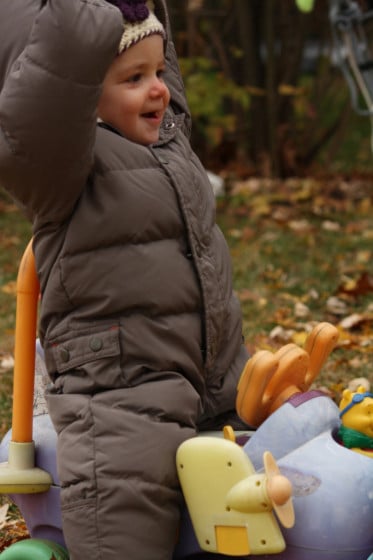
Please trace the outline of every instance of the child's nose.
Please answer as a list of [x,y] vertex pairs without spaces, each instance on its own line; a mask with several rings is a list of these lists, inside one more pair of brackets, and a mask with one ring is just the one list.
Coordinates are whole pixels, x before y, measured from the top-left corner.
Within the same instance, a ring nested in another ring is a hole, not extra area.
[[150,92],[151,96],[156,97],[162,97],[168,94],[168,89],[166,85],[163,80],[157,77],[153,80],[152,86]]

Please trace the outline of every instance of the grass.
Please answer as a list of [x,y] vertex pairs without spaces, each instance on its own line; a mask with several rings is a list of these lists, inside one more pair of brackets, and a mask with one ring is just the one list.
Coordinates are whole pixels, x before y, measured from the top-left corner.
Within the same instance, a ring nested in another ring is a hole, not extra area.
[[19,263],[23,252],[31,236],[31,229],[30,225],[23,217],[20,212],[4,192],[0,190],[0,297],[0,356],[6,352],[10,352],[13,347],[14,319],[16,305],[15,290],[15,284]]
[[370,357],[373,349],[373,253],[372,249],[373,231],[372,183],[370,178],[351,180],[348,186],[341,178],[330,180],[293,179],[283,182],[252,179],[234,187],[234,194],[219,201],[218,221],[225,233],[231,250],[234,272],[234,285],[242,304],[245,336],[250,349],[266,348],[274,350],[288,341],[302,344],[315,322],[328,321],[336,325],[340,332],[340,343],[324,367],[317,382],[339,395],[341,389],[353,378],[364,377],[373,383],[373,368]]

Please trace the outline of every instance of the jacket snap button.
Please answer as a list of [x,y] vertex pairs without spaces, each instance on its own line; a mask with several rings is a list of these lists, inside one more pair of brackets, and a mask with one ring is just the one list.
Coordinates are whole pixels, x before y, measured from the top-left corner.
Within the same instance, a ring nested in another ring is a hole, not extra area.
[[168,159],[167,159],[163,156],[159,156],[159,158],[158,158],[160,163],[166,165],[169,163]]
[[68,349],[63,347],[62,347],[59,352],[61,360],[65,363],[69,361],[70,357],[70,353]]
[[93,337],[89,342],[89,346],[92,351],[97,352],[101,350],[103,346],[103,342],[101,338],[97,337]]

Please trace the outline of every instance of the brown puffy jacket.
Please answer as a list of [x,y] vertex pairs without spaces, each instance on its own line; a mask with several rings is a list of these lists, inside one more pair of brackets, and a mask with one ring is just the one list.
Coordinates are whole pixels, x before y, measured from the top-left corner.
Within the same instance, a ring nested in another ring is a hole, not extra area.
[[238,377],[248,356],[242,342],[240,309],[232,291],[229,251],[215,220],[214,198],[207,176],[189,144],[190,121],[163,0],[156,2],[157,15],[168,28],[166,81],[173,96],[157,144],[149,147],[133,144],[111,129],[96,124],[96,107],[105,73],[116,52],[122,30],[121,12],[103,0],[14,0],[0,3],[0,182],[24,209],[33,224],[34,249],[42,293],[40,332],[52,385],[48,398],[49,410],[58,434],[58,463],[65,536],[72,560],[90,559],[167,560],[171,557],[177,528],[180,495],[174,463],[175,450],[184,439],[195,435],[198,422],[233,409]]

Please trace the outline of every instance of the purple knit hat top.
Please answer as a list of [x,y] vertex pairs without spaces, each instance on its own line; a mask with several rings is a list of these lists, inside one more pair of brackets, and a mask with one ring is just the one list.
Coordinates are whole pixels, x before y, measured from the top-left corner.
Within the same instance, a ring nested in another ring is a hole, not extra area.
[[119,54],[146,37],[156,34],[161,35],[165,40],[166,36],[164,27],[154,14],[154,4],[152,0],[106,0],[110,3],[116,6],[121,12],[123,16],[124,30],[118,50]]
[[118,7],[122,13],[125,20],[131,23],[133,23],[145,20],[149,15],[149,10],[146,4],[146,0],[114,0],[110,3],[112,3]]

